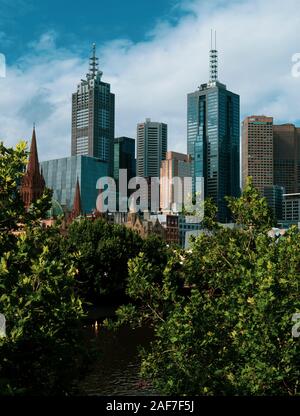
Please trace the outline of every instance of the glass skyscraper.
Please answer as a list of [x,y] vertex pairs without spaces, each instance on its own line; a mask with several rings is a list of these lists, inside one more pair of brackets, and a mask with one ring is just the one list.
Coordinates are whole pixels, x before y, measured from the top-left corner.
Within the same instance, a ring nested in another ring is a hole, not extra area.
[[192,164],[191,168],[193,180],[193,189],[195,193],[196,177],[204,177],[204,197],[211,197],[218,206],[218,219],[222,222],[227,222],[231,220],[224,196],[240,196],[240,166],[239,162],[240,146],[240,104],[239,95],[227,90],[226,86],[217,80],[217,51],[213,48],[210,52],[210,81],[206,84],[202,84],[197,91],[188,94],[187,99],[187,153],[192,157]]
[[122,136],[124,137],[119,137],[114,139],[114,177],[117,181],[119,178],[119,169],[127,169],[127,176],[128,180],[136,176],[136,171],[135,148],[135,140],[132,138],[126,137]]
[[98,158],[103,161],[108,163],[108,172],[111,177],[113,173],[114,131],[115,117],[115,96],[110,91],[110,84],[101,81],[102,71],[98,71],[98,59],[95,54],[95,45],[94,43],[90,64],[89,72],[77,87],[77,92],[72,94],[72,156],[81,155],[85,155]]

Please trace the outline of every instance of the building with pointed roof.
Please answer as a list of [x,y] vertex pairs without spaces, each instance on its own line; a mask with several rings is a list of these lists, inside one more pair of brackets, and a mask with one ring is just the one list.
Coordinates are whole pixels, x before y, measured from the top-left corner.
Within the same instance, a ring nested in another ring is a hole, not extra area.
[[32,136],[29,159],[26,171],[22,179],[20,190],[20,194],[24,203],[26,209],[29,209],[32,203],[38,199],[43,194],[45,187],[45,181],[41,170],[40,169],[38,157],[36,137],[35,127],[34,125]]
[[191,157],[191,171],[193,182],[193,193],[198,192],[196,185],[199,178],[204,178],[204,196],[212,198],[218,208],[218,220],[225,223],[231,221],[231,215],[224,197],[229,196],[238,197],[240,193],[240,170],[239,166],[240,160],[240,100],[238,95],[228,90],[226,86],[218,80],[218,56],[216,44],[216,39],[214,46],[212,38],[209,56],[209,83],[201,84],[197,91],[188,94],[187,99],[187,152]]
[[110,90],[110,84],[102,81],[102,72],[98,68],[98,59],[96,56],[96,47],[93,43],[92,53],[89,62],[89,71],[86,75],[86,79],[82,79],[77,86],[77,91],[72,94],[72,156],[84,155],[97,158],[108,164],[108,172],[109,176],[113,176],[114,142],[115,108],[115,97]]
[[73,207],[68,219],[69,221],[70,222],[77,218],[82,216],[81,200],[80,191],[79,181],[77,177],[75,192],[74,198]]

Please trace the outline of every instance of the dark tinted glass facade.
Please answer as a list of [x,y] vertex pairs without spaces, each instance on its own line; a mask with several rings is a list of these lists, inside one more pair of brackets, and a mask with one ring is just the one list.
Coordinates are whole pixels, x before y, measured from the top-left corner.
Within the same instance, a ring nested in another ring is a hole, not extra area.
[[240,105],[239,96],[227,90],[225,85],[218,82],[208,84],[203,84],[198,91],[188,94],[187,110],[187,150],[192,158],[192,172],[194,187],[195,191],[195,181],[196,177],[204,177],[204,181],[205,197],[212,197],[218,207],[218,217],[220,221],[227,222],[231,220],[229,212],[226,205],[225,196],[239,196],[240,192],[239,155],[240,150]]
[[127,174],[128,180],[131,178],[136,176],[136,172],[135,149],[135,141],[133,138],[123,137],[119,137],[114,140],[114,177],[117,181],[119,178],[119,169],[127,169]]

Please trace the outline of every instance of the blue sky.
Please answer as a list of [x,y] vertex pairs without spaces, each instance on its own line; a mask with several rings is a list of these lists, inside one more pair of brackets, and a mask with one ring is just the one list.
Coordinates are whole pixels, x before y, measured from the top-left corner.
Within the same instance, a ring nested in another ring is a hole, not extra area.
[[6,54],[9,63],[30,49],[30,43],[38,38],[46,32],[52,31],[57,33],[56,46],[62,47],[81,52],[90,45],[93,39],[97,39],[99,47],[103,43],[116,39],[128,39],[136,43],[151,38],[151,31],[158,22],[168,22],[173,25],[185,14],[184,10],[179,7],[180,3],[176,0],[108,0],[104,1],[89,0],[88,2],[72,0],[0,0],[0,32],[2,32],[2,52]]
[[228,89],[241,95],[241,118],[254,114],[273,115],[276,123],[293,122],[300,126],[300,79],[291,76],[293,54],[300,52],[300,23],[299,0],[285,0],[283,8],[282,0],[113,0],[108,1],[34,0],[0,0],[0,52],[5,54],[7,62],[7,77],[0,79],[0,137],[7,145],[13,145],[20,139],[31,139],[32,122],[36,122],[39,153],[42,160],[70,155],[71,129],[71,95],[76,89],[77,84],[87,71],[91,43],[96,42],[104,82],[111,82],[111,88],[116,96],[116,136],[136,137],[136,124],[148,117],[168,124],[168,150],[186,152],[186,95],[208,80],[208,57],[211,27],[216,29],[218,34],[219,66],[219,80],[227,85]]

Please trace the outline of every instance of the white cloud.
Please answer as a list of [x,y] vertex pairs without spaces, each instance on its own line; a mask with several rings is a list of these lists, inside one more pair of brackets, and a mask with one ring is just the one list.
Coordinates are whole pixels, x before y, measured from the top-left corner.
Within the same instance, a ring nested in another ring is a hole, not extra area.
[[[277,122],[300,120],[299,98],[300,88],[300,78],[291,77],[292,55],[300,50],[300,18],[298,0],[286,0],[283,7],[280,0],[250,0],[237,2],[186,0],[180,6],[191,13],[181,18],[175,27],[163,22],[153,28],[147,41],[135,43],[125,39],[118,39],[106,44],[98,51],[101,69],[104,73],[103,80],[111,83],[112,90],[116,95],[116,135],[125,135],[135,137],[136,124],[146,117],[169,123],[169,150],[186,151],[186,94],[196,89],[198,85],[208,80],[208,53],[211,28],[217,28],[220,69],[220,81],[225,83],[229,89],[241,95],[241,115],[260,114],[273,115]],[[13,144],[22,137],[30,138],[32,121],[37,121],[38,142],[41,159],[64,156],[70,153],[71,119],[71,95],[77,84],[87,71],[88,61],[70,51],[56,48],[56,34],[50,31],[31,44],[31,53],[22,57],[18,63],[8,68],[6,79],[0,79],[0,136],[8,144]]]

